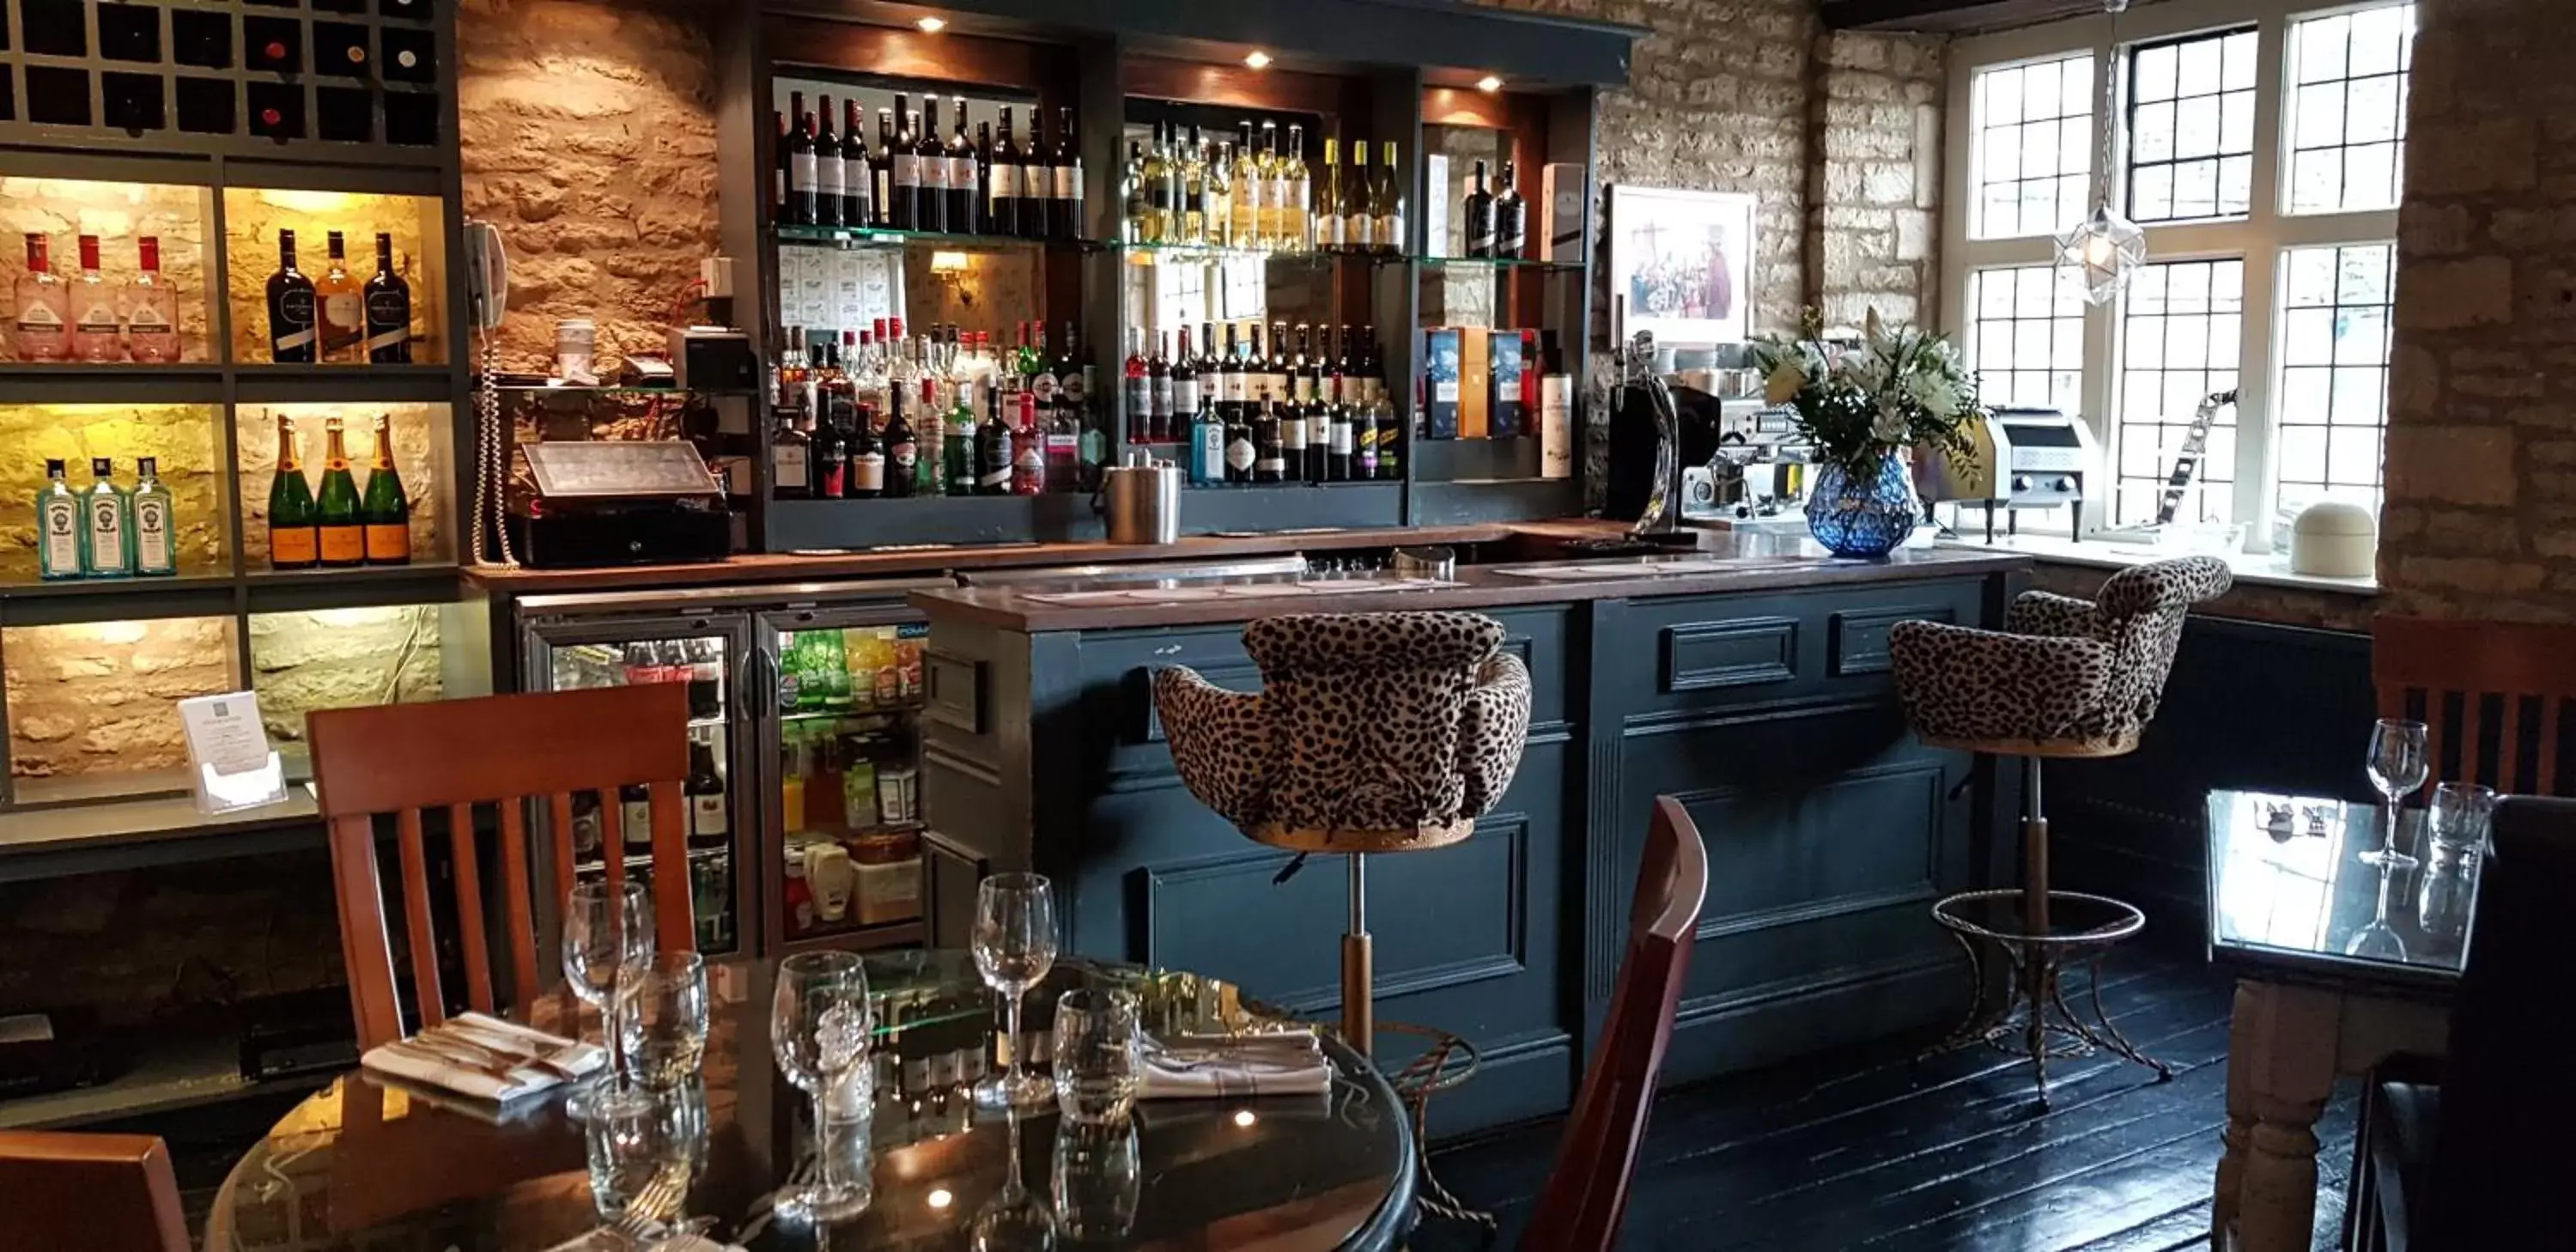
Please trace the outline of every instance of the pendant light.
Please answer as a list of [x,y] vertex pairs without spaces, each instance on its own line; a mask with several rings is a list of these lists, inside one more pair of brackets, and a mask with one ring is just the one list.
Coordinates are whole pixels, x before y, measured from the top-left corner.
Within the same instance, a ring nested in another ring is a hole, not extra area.
[[2128,6],[2128,0],[2105,0],[2106,11],[2111,15],[2110,45],[2113,59],[2103,74],[2102,141],[2096,177],[2096,204],[2088,218],[2055,236],[2060,279],[2075,284],[2087,304],[2103,306],[2119,294],[2146,260],[2144,231],[2110,205],[2119,49],[2116,18]]

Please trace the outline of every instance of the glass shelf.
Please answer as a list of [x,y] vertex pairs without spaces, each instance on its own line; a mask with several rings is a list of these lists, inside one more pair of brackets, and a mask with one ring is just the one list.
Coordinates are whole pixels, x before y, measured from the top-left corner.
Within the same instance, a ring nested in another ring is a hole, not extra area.
[[1416,259],[1424,266],[1459,269],[1486,269],[1499,270],[1578,271],[1586,268],[1582,262],[1549,261],[1527,258],[1449,257],[1423,256]]
[[1324,265],[1346,260],[1374,264],[1399,263],[1407,259],[1403,254],[1330,250],[1290,251],[1220,246],[1208,244],[1123,242],[1111,246],[1149,262],[1164,258],[1200,262],[1255,261],[1313,265]]
[[883,227],[775,225],[772,229],[779,244],[848,248],[893,248],[916,244],[962,248],[1025,248],[1058,247],[1087,251],[1100,250],[1104,245],[1094,240],[1072,240],[1005,235],[932,232]]

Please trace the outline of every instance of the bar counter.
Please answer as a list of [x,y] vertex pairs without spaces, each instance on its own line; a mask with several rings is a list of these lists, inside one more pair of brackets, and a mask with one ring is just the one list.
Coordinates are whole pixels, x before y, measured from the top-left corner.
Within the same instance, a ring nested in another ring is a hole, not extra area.
[[[1907,733],[1888,670],[1887,628],[1909,618],[1996,626],[2029,567],[2019,555],[1949,549],[1908,550],[1885,562],[1831,561],[1805,540],[1746,540],[1716,533],[1651,563],[1690,572],[1612,576],[1618,558],[1462,567],[1447,586],[1339,591],[1340,580],[1200,587],[1113,582],[942,588],[909,597],[931,619],[922,745],[932,942],[964,944],[978,876],[1031,867],[1056,878],[1071,945],[1085,955],[1207,970],[1291,1011],[1329,1017],[1336,1004],[1338,938],[1347,917],[1343,866],[1324,856],[1278,884],[1289,855],[1251,841],[1197,801],[1174,774],[1149,692],[1154,668],[1186,664],[1222,686],[1257,690],[1261,676],[1240,645],[1241,622],[1280,612],[1463,608],[1493,615],[1534,680],[1529,743],[1511,789],[1466,842],[1439,851],[1371,859],[1379,1021],[1419,1023],[1464,1035],[1482,1052],[1483,1074],[1433,1104],[1436,1135],[1558,1112],[1569,1106],[1627,939],[1628,902],[1654,796],[1678,795],[1709,843],[1712,883],[1666,1072],[1678,1081],[1931,1025],[1964,1005],[1963,965],[1927,915],[1937,895],[1999,880],[2010,843],[1992,836],[2015,796],[1969,754],[1927,748]],[[1577,524],[1537,538],[1583,538],[1597,528]]]

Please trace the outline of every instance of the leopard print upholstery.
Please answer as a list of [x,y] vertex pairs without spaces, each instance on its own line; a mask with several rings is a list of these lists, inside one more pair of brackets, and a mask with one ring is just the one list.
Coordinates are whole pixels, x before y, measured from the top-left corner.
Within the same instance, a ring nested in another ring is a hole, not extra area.
[[2111,577],[2094,603],[2034,590],[2016,598],[2001,633],[1926,621],[1905,621],[1891,627],[1889,646],[1898,692],[1916,732],[1930,738],[1955,742],[1991,741],[2124,743],[2132,740],[2152,718],[2179,643],[2188,606],[2223,593],[2233,580],[2225,563],[2213,557],[2189,557],[2133,567]]
[[1257,620],[1244,628],[1245,648],[1264,673],[1264,691],[1254,695],[1219,689],[1185,667],[1166,667],[1153,675],[1155,697],[1177,772],[1201,802],[1248,830],[1270,822],[1294,830],[1399,830],[1471,819],[1488,810],[1511,782],[1527,735],[1529,678],[1517,657],[1500,652],[1502,625],[1475,613],[1414,613],[1294,615]]

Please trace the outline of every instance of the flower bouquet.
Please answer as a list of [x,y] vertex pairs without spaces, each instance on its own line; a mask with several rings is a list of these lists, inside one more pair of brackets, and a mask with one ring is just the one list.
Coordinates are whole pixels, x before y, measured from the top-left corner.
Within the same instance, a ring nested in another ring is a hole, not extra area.
[[1750,347],[1754,365],[1764,374],[1766,401],[1792,407],[1796,428],[1810,443],[1820,468],[1805,509],[1813,535],[1838,556],[1881,556],[1910,535],[1920,511],[1901,451],[1923,445],[1959,462],[1974,451],[1966,423],[1983,415],[1973,379],[1948,340],[1917,327],[1886,325],[1873,307],[1858,342],[1828,341],[1817,310],[1808,308],[1796,339],[1763,335]]

